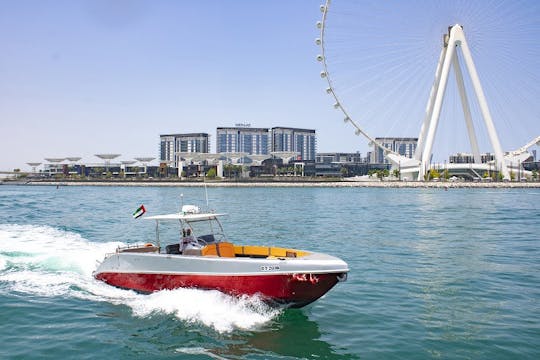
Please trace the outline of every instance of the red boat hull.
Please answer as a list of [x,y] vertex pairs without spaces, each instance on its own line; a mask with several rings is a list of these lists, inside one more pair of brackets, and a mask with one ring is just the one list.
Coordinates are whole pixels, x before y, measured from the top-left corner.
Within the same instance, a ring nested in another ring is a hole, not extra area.
[[345,277],[346,273],[308,274],[249,275],[240,276],[236,275],[200,275],[125,273],[104,272],[96,275],[97,279],[117,287],[148,293],[167,289],[188,288],[195,288],[209,290],[218,290],[224,293],[236,296],[243,295],[258,295],[267,301],[286,305],[290,307],[302,307],[316,300],[326,293],[341,279]]

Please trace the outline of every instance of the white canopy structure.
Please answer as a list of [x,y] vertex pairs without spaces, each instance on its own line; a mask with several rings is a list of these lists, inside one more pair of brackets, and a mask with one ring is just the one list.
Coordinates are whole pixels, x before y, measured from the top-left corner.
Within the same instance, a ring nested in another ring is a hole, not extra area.
[[32,172],[35,173],[36,173],[36,168],[41,165],[41,162],[29,162],[26,164],[32,167]]
[[240,161],[240,159],[242,159],[248,156],[248,153],[242,152],[231,152],[229,153],[219,153],[222,155],[226,158],[230,160],[231,163],[239,163]]
[[295,159],[296,157],[300,155],[300,154],[301,153],[297,152],[277,151],[275,152],[271,152],[271,155],[274,157],[280,158],[282,159],[284,163],[288,163],[291,159]]
[[145,217],[146,220],[155,220],[159,221],[164,220],[180,220],[188,222],[201,221],[209,220],[213,220],[220,216],[224,216],[227,214],[211,213],[199,213],[195,214],[187,213],[189,214],[181,213],[175,213],[171,214],[157,215]]
[[248,155],[248,158],[252,160],[255,164],[260,165],[261,165],[264,160],[271,158],[271,155]]

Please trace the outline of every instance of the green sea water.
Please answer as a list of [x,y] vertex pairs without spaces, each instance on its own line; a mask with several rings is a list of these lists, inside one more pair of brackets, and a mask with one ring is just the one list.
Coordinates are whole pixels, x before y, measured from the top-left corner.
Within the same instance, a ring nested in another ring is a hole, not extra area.
[[[540,189],[449,189],[301,188],[209,188],[209,207],[230,214],[223,220],[227,236],[235,243],[286,246],[329,253],[345,260],[350,266],[349,278],[316,302],[302,309],[274,309],[253,298],[235,298],[213,291],[181,289],[145,295],[114,288],[91,278],[98,261],[119,245],[154,240],[153,222],[132,218],[131,213],[143,203],[150,214],[177,212],[182,202],[206,206],[204,188],[7,186],[1,185],[0,196],[0,359],[170,359],[540,359]],[[175,236],[174,229],[164,229],[164,235]]]

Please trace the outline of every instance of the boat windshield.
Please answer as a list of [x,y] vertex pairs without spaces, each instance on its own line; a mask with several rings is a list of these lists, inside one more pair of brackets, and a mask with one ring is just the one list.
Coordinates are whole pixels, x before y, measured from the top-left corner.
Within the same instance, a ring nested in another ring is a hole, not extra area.
[[[180,239],[186,238],[189,229],[189,238],[193,238],[193,240],[197,240],[198,244],[203,246],[210,243],[227,241],[223,228],[218,217],[226,214],[208,213],[176,213],[170,214],[150,216],[145,219],[150,220],[156,220],[156,241],[159,247],[162,233],[160,229],[160,223],[176,222],[180,221]],[[178,235],[178,228],[176,228],[176,236],[169,233],[169,229],[165,228],[166,239],[165,243],[171,244],[178,243],[177,237]]]
[[184,229],[190,228],[192,233],[197,239],[200,243],[204,244],[227,241],[227,239],[225,235],[221,224],[217,218],[214,218],[203,221],[184,221]]

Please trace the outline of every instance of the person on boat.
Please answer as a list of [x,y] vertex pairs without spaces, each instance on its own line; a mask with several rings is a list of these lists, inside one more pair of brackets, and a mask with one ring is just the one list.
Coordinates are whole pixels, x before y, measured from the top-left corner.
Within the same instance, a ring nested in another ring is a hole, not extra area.
[[192,234],[191,229],[188,228],[183,230],[183,236],[180,245],[180,251],[183,252],[187,249],[190,248],[194,248],[199,249],[200,247],[196,239]]

